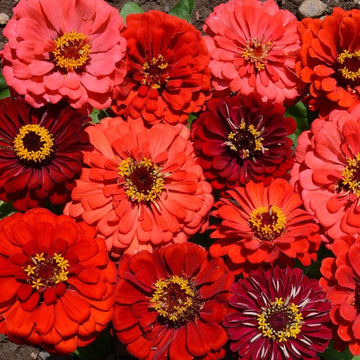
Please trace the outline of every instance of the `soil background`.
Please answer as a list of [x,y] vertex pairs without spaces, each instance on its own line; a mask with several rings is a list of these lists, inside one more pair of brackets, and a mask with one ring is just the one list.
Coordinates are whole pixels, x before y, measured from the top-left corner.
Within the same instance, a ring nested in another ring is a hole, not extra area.
[[[74,355],[58,357],[51,356],[46,352],[36,347],[21,345],[17,345],[9,342],[5,336],[0,335],[0,360],[61,360],[80,359]],[[197,29],[201,30],[205,20],[212,11],[215,6],[228,1],[226,0],[195,0],[195,6],[192,17],[191,22]],[[92,360],[130,360],[134,358],[127,354],[123,346],[114,340],[109,341],[111,342],[106,342],[106,348],[102,356],[98,357],[95,353]],[[172,7],[178,3],[178,0],[157,0],[153,1],[141,0],[133,0],[145,11],[153,9],[169,12]],[[13,13],[12,10],[18,2],[18,0],[0,0],[0,22],[4,22],[0,26],[0,51],[6,42],[2,33],[7,21],[2,21],[4,13],[11,19]],[[340,7],[346,10],[356,8],[360,8],[360,0],[321,0],[327,5],[326,14],[331,14],[333,7]],[[275,0],[281,9],[286,9],[296,15],[300,21],[301,15],[298,10],[304,0]],[[109,4],[120,10],[125,3],[130,0],[108,0]]]

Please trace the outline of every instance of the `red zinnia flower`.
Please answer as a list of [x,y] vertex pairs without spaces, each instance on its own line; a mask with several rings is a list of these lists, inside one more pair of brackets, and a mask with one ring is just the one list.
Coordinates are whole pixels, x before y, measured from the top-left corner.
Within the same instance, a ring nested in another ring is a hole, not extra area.
[[351,113],[344,110],[333,110],[329,115],[329,120],[317,119],[312,123],[311,130],[303,132],[298,139],[298,146],[295,153],[296,163],[291,172],[292,182],[301,196],[305,206],[309,213],[313,214],[324,228],[325,234],[334,239],[344,235],[360,232],[360,137],[360,105],[354,107]]
[[239,187],[225,192],[225,197],[220,199],[215,205],[214,216],[220,218],[221,222],[212,226],[215,231],[209,236],[217,240],[210,248],[210,253],[214,256],[228,255],[232,263],[240,270],[244,270],[248,264],[273,263],[278,262],[285,265],[297,258],[306,266],[310,264],[311,260],[316,260],[316,253],[320,244],[319,228],[312,216],[302,209],[302,202],[299,195],[295,193],[293,188],[285,179],[276,179],[266,186],[262,183],[250,182],[243,187]]
[[239,359],[246,360],[318,360],[317,352],[324,352],[331,338],[331,332],[328,326],[330,305],[325,298],[325,294],[321,289],[316,279],[308,279],[299,268],[292,269],[276,267],[266,271],[261,268],[251,272],[248,278],[241,279],[233,285],[230,303],[236,310],[227,316],[225,323],[230,340],[230,349],[239,354]]
[[301,59],[297,65],[297,71],[302,80],[307,84],[309,89],[308,103],[310,110],[320,110],[320,116],[326,116],[333,108],[349,108],[359,101],[360,89],[360,39],[359,35],[360,29],[360,10],[356,9],[348,11],[338,8],[334,8],[332,15],[326,16],[323,20],[307,18],[302,21],[299,26],[299,30],[301,35],[302,45],[300,53]]
[[198,231],[206,228],[208,214],[213,204],[210,185],[205,180],[200,166],[196,164],[192,145],[189,139],[189,130],[183,125],[156,124],[150,129],[146,128],[140,119],[126,122],[119,118],[103,118],[101,123],[87,129],[94,150],[85,152],[84,161],[87,166],[83,168],[81,177],[72,193],[72,201],[66,208],[66,213],[97,227],[98,234],[106,239],[109,250],[115,258],[125,251],[131,254],[142,249],[151,251],[153,247],[161,246],[171,242],[183,242]]
[[360,267],[359,263],[360,253],[360,238],[352,236],[344,236],[335,240],[331,247],[331,249],[337,258],[325,258],[322,262],[320,270],[323,276],[320,280],[320,284],[326,292],[326,296],[330,301],[332,305],[332,309],[330,313],[331,321],[336,327],[336,335],[340,340],[340,349],[343,344],[349,345],[349,349],[353,355],[360,355]]
[[223,92],[237,92],[244,95],[248,95],[254,92],[260,94],[263,100],[282,103],[287,100],[293,101],[299,94],[300,81],[295,74],[295,63],[300,47],[300,41],[297,26],[298,22],[295,16],[287,10],[280,10],[275,1],[271,0],[264,1],[256,0],[234,0],[217,6],[205,21],[204,30],[209,36],[203,37],[210,52],[210,67],[214,78],[213,83],[215,90]]
[[225,187],[234,187],[245,184],[251,180],[256,182],[263,181],[267,177],[277,177],[289,178],[288,170],[292,167],[294,161],[292,155],[292,142],[287,136],[295,131],[297,125],[293,119],[284,117],[285,109],[282,105],[262,102],[259,95],[253,94],[247,97],[243,96],[235,96],[220,100],[211,100],[207,105],[208,111],[201,113],[199,118],[192,125],[192,137],[194,141],[194,147],[199,157],[199,163],[203,168],[205,177],[209,180],[215,189],[221,189]]
[[23,211],[34,207],[45,206],[47,199],[53,204],[63,204],[70,199],[70,193],[75,184],[75,178],[79,177],[82,167],[83,149],[89,149],[88,136],[85,130],[85,125],[91,120],[63,103],[47,106],[37,109],[32,108],[21,98],[14,99],[6,98],[0,101],[0,199],[6,201],[12,201],[15,209]]
[[127,27],[122,34],[127,40],[128,48],[126,58],[128,72],[124,82],[114,90],[114,100],[112,108],[115,113],[128,115],[132,118],[142,117],[149,125],[163,121],[173,124],[186,121],[190,113],[199,111],[211,94],[209,62],[209,54],[201,35],[200,31],[196,30],[194,26],[179,18],[162,12],[153,10],[145,13],[129,15],[126,19]]
[[32,209],[24,214],[16,213],[0,220],[0,332],[6,334],[12,342],[21,344],[26,343],[42,347],[53,353],[71,353],[79,346],[84,346],[93,341],[106,326],[111,319],[114,300],[113,289],[116,275],[115,266],[109,261],[104,240],[94,238],[95,231],[85,224],[76,224],[73,219],[63,215],[58,216],[45,209]]
[[126,344],[128,351],[139,359],[162,359],[183,360],[200,359],[204,360],[221,359],[224,355],[222,348],[227,340],[226,332],[221,325],[228,311],[229,290],[233,282],[233,275],[226,271],[222,258],[213,259],[209,256],[205,249],[196,244],[186,243],[184,244],[175,244],[155,250],[152,254],[147,251],[143,251],[132,256],[125,255],[121,260],[119,266],[117,287],[115,293],[115,302],[113,322],[114,331],[120,341]]
[[126,40],[120,35],[120,31],[124,26],[123,21],[117,10],[102,0],[21,0],[13,10],[14,16],[8,23],[3,32],[9,41],[5,46],[3,52],[3,74],[8,85],[20,95],[25,95],[26,101],[36,108],[49,103],[56,103],[65,97],[72,107],[90,112],[93,107],[100,109],[110,106],[112,87],[121,83],[126,71],[125,63],[123,59],[126,51]]

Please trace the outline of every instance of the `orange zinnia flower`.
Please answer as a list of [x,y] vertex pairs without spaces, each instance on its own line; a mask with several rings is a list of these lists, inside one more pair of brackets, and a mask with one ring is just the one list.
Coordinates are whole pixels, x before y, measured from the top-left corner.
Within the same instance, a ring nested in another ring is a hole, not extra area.
[[213,203],[210,184],[205,181],[201,167],[196,164],[193,148],[189,138],[189,130],[183,125],[156,124],[148,130],[140,119],[127,122],[118,117],[102,119],[101,123],[87,129],[94,151],[85,151],[84,160],[86,166],[72,193],[72,202],[66,206],[65,212],[96,227],[99,235],[105,238],[112,255],[116,258],[125,251],[131,254],[143,249],[151,251],[153,247],[157,247],[172,242],[183,242],[198,231],[207,226],[207,216]]
[[360,89],[360,39],[359,35],[360,29],[360,10],[354,9],[349,11],[345,11],[340,8],[334,8],[332,15],[326,16],[323,20],[307,18],[300,23],[299,28],[301,35],[302,46],[300,51],[301,59],[297,64],[297,71],[301,78],[308,86],[309,95],[307,96],[306,100],[311,110],[319,110],[322,117],[327,116],[329,112],[335,108],[340,108],[347,109],[359,101]]
[[35,208],[23,214],[19,213],[3,218],[0,223],[0,332],[6,334],[15,343],[24,343],[40,346],[53,353],[71,353],[79,346],[84,346],[93,341],[106,326],[111,319],[114,300],[113,293],[116,272],[114,264],[109,261],[104,240],[94,238],[95,230],[84,224],[78,224],[70,217],[62,215],[58,216],[45,209]]
[[210,96],[210,71],[208,67],[209,57],[208,51],[202,39],[200,31],[196,30],[194,26],[179,18],[159,11],[150,11],[146,13],[129,15],[126,19],[127,29],[121,34],[127,39],[128,47],[126,59],[128,72],[124,82],[114,90],[114,100],[112,109],[115,113],[128,115],[134,118],[142,117],[147,123],[152,124],[162,121],[174,124],[180,122],[185,122],[189,114],[201,110],[205,102]]

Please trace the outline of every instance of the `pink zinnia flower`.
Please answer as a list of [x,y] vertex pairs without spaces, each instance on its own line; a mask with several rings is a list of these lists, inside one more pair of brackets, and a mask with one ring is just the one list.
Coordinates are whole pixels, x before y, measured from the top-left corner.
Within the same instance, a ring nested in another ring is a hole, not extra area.
[[325,234],[331,238],[336,239],[343,235],[353,234],[360,231],[360,110],[360,106],[356,106],[351,113],[344,110],[334,110],[329,115],[329,120],[317,119],[312,123],[311,130],[303,132],[298,139],[298,146],[295,153],[296,162],[291,172],[291,181],[301,195],[307,210],[316,217],[325,230]]
[[91,111],[92,107],[100,109],[108,107],[113,86],[121,83],[125,73],[125,64],[123,60],[126,49],[126,40],[120,35],[120,31],[124,26],[122,19],[117,10],[102,0],[63,0],[59,1],[49,0],[21,0],[13,10],[15,14],[4,29],[4,35],[9,41],[5,46],[2,54],[3,58],[3,74],[8,85],[19,94],[25,96],[26,101],[34,107],[40,107],[48,102],[55,103],[65,97],[72,107],[86,111]]
[[296,58],[300,48],[299,36],[297,32],[297,26],[298,22],[295,16],[286,10],[280,10],[273,0],[262,2],[258,0],[234,0],[217,6],[205,21],[204,31],[211,36],[204,37],[210,53],[211,58],[210,67],[214,77],[213,84],[216,91],[237,92],[246,95],[255,92],[259,93],[264,101],[269,100],[282,103],[286,100],[293,100],[299,95],[298,91],[300,82],[295,73],[295,66]]

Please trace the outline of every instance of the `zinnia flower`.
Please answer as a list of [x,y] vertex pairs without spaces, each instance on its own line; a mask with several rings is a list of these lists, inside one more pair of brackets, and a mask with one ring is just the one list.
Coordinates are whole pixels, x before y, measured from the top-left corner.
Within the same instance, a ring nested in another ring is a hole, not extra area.
[[343,236],[335,240],[331,246],[331,249],[337,258],[325,258],[322,262],[320,270],[323,276],[320,280],[320,284],[326,293],[326,297],[330,300],[332,307],[330,314],[331,320],[336,328],[336,336],[335,340],[340,340],[338,347],[338,341],[335,341],[335,348],[339,348],[339,350],[343,350],[344,345],[348,345],[350,352],[354,355],[360,355],[360,268],[359,264],[360,248],[360,238],[357,236]]
[[237,311],[228,315],[224,324],[230,339],[230,349],[239,354],[239,359],[246,360],[318,360],[317,352],[324,352],[331,338],[331,332],[328,326],[331,304],[326,301],[324,293],[316,280],[307,278],[299,268],[292,269],[276,267],[266,271],[261,268],[251,272],[249,277],[238,280],[231,289],[233,294],[230,298],[230,303]]
[[114,301],[113,289],[116,278],[115,265],[108,260],[106,245],[103,240],[94,238],[95,231],[85,224],[77,224],[69,217],[62,215],[58,216],[45,209],[31,209],[24,214],[16,213],[0,220],[0,332],[6,334],[12,342],[21,344],[25,343],[40,346],[53,353],[71,353],[79,346],[84,346],[93,341],[111,320]]
[[297,125],[293,119],[284,117],[285,109],[282,105],[262,102],[258,93],[247,96],[235,96],[220,100],[213,99],[207,103],[208,111],[201,113],[198,119],[192,124],[192,137],[194,141],[194,147],[205,175],[215,189],[222,189],[226,187],[234,187],[245,184],[251,180],[258,182],[263,181],[270,182],[270,176],[275,177],[289,178],[288,170],[292,167],[294,161],[292,155],[292,142],[287,136],[295,131]]
[[83,155],[82,150],[90,148],[88,135],[85,131],[85,126],[91,120],[62,102],[55,105],[50,104],[44,107],[36,109],[31,107],[21,98],[14,99],[10,98],[0,99],[0,199],[6,201],[12,201],[15,209],[23,211],[33,207],[44,206],[48,200],[53,204],[63,204],[70,200],[70,193],[75,184],[75,178],[79,177],[81,172]]
[[14,15],[3,31],[4,35],[9,41],[5,46],[2,54],[3,58],[3,74],[8,85],[20,95],[24,95],[27,102],[35,107],[44,106],[47,102],[56,103],[65,97],[72,107],[86,111],[91,111],[92,107],[103,109],[110,105],[113,86],[121,83],[126,71],[123,59],[126,49],[126,40],[120,35],[120,31],[124,26],[123,21],[117,10],[102,0],[20,0],[17,6],[13,9]]
[[360,231],[360,176],[360,137],[360,105],[353,108],[351,113],[344,110],[334,110],[329,115],[329,120],[317,119],[312,123],[311,130],[303,132],[298,139],[298,146],[295,153],[296,163],[291,172],[291,182],[295,184],[296,189],[300,193],[305,206],[309,213],[314,214],[330,238],[334,239],[343,235],[356,233]]
[[132,118],[142,117],[149,124],[157,123],[162,121],[173,124],[186,121],[190,113],[200,111],[211,94],[209,62],[209,54],[201,35],[200,31],[196,30],[194,26],[179,18],[159,11],[152,10],[145,13],[128,15],[126,19],[127,27],[122,34],[127,40],[128,47],[126,56],[127,74],[123,84],[115,88],[112,108],[115,113],[128,115]]
[[207,216],[213,204],[210,185],[205,180],[200,166],[196,164],[192,145],[189,139],[189,130],[183,125],[156,124],[148,130],[140,119],[126,122],[119,118],[103,118],[101,123],[87,129],[95,150],[85,152],[84,161],[87,166],[83,168],[81,177],[72,193],[72,201],[65,209],[66,213],[96,227],[99,235],[105,238],[112,256],[117,257],[125,251],[131,254],[142,249],[151,250],[155,247],[174,242],[184,242],[192,235],[207,227]]
[[302,21],[299,26],[299,30],[301,35],[302,44],[300,53],[301,59],[297,65],[297,71],[303,82],[308,85],[309,96],[307,98],[308,107],[312,110],[320,110],[320,116],[327,116],[332,109],[337,108],[347,109],[359,101],[360,87],[360,39],[359,35],[360,29],[360,10],[356,9],[346,11],[340,8],[334,8],[332,15],[326,16],[323,20],[307,18]]
[[293,188],[285,179],[276,179],[266,186],[262,183],[250,182],[243,187],[239,187],[225,192],[223,197],[215,204],[215,209],[212,214],[222,221],[212,226],[215,231],[209,236],[217,241],[210,248],[210,253],[214,256],[228,255],[231,262],[240,270],[245,270],[248,264],[273,264],[277,262],[283,265],[291,264],[297,257],[303,265],[308,266],[312,260],[316,261],[316,253],[320,244],[319,228],[313,217],[302,208],[302,202],[299,195],[295,193]]
[[143,251],[132,256],[124,255],[119,265],[117,286],[115,292],[115,301],[113,323],[115,333],[119,340],[126,344],[128,352],[139,359],[161,359],[182,360],[201,359],[206,360],[223,358],[225,352],[222,348],[228,339],[225,331],[221,324],[229,310],[227,302],[229,297],[229,290],[233,282],[233,275],[227,272],[222,258],[213,259],[209,256],[205,249],[196,244],[185,243],[171,245],[157,249],[152,253]]
[[287,10],[280,10],[274,0],[261,1],[257,0],[234,0],[218,5],[205,21],[203,28],[209,36],[204,37],[211,56],[210,66],[213,77],[212,83],[215,89],[220,92],[237,92],[244,95],[248,95],[254,92],[259,93],[264,101],[270,100],[281,104],[285,101],[292,101],[299,95],[300,81],[295,74],[295,64],[300,48],[300,41],[297,29],[298,22],[295,16]]

